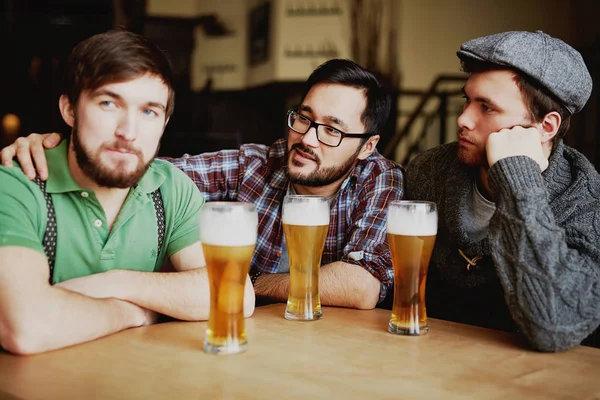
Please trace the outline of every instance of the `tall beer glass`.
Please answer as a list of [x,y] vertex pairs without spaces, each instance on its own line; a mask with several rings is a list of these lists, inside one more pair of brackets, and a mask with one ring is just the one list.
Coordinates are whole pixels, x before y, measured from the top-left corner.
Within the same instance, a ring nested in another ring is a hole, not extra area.
[[421,335],[428,331],[425,300],[426,276],[437,232],[437,211],[435,203],[429,202],[407,201],[393,201],[388,205],[387,224],[387,233],[394,271],[394,299],[391,319],[389,323],[388,331],[395,334],[414,335]]
[[247,344],[243,313],[244,288],[257,237],[257,230],[258,218],[255,206],[248,203],[226,202],[208,202],[202,208],[200,214],[200,237],[206,261],[210,290],[210,311],[204,346],[204,350],[209,353],[226,354],[238,353],[246,349]]
[[290,268],[290,285],[287,305],[284,318],[291,320],[316,320],[322,318],[319,290],[319,275],[322,255],[329,226],[329,204],[326,197],[316,196],[304,196],[294,195],[284,197],[282,222],[287,245]]

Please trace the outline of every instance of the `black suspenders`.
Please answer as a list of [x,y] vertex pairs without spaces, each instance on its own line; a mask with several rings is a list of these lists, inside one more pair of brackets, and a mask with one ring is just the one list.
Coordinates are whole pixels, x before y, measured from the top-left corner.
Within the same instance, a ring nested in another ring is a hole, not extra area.
[[[41,180],[37,175],[34,181],[41,189],[46,201],[47,211],[47,223],[43,241],[44,251],[48,259],[50,274],[50,283],[53,284],[53,274],[56,255],[57,233],[57,227],[55,211],[52,199],[50,194],[46,192],[46,182]],[[157,231],[158,237],[157,258],[158,260],[164,239],[165,231],[165,218],[164,205],[160,189],[157,189],[151,193],[157,220]]]

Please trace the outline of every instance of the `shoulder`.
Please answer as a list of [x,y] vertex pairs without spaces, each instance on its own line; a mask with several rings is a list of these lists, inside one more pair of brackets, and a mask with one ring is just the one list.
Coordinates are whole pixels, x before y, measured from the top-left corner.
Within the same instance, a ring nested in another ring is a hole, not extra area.
[[197,211],[204,204],[205,199],[192,179],[182,171],[167,161],[159,160],[154,160],[149,168],[155,173],[162,175],[162,181],[159,186],[161,195],[165,209],[168,215],[179,218],[185,213]]
[[441,145],[425,151],[421,153],[412,160],[408,166],[408,170],[415,168],[421,168],[431,166],[441,167],[450,165],[455,163],[458,164],[457,154],[458,148],[458,143],[453,142],[447,144]]
[[399,175],[403,176],[403,168],[400,164],[381,155],[379,152],[376,151],[364,160],[360,161],[357,165],[357,171],[361,179],[373,178],[383,174]]
[[436,179],[443,179],[454,171],[458,171],[461,167],[461,165],[457,158],[458,144],[454,142],[432,148],[421,153],[410,162],[407,168],[407,180],[409,184],[413,181],[417,180],[421,182],[424,181],[430,181]]
[[[33,221],[39,228],[45,223],[46,209],[46,202],[42,191],[39,186],[28,178],[22,171],[19,166],[15,164],[12,168],[0,166],[0,204],[2,205],[0,211],[0,225],[4,230],[10,226],[16,229],[21,229],[27,220]],[[10,225],[12,220],[15,225]]]
[[250,144],[245,144],[241,145],[239,151],[241,156],[251,159],[255,158],[257,159],[266,160],[270,152],[270,148],[266,145],[253,143],[248,143]]
[[34,197],[38,197],[43,198],[43,195],[38,185],[26,176],[20,167],[18,163],[14,163],[11,168],[0,165],[0,182],[3,182],[0,186],[0,194],[11,193],[15,194],[29,193]]
[[407,197],[415,199],[436,199],[438,190],[453,181],[460,180],[456,183],[460,185],[465,184],[460,177],[464,176],[464,166],[461,166],[457,156],[458,144],[455,142],[432,148],[421,153],[411,161],[407,168],[405,187]]
[[555,150],[550,159],[550,163],[546,179],[550,188],[561,188],[565,191],[568,186],[571,191],[577,188],[584,190],[592,198],[600,199],[600,175],[588,159],[578,151],[570,147],[560,143]]
[[568,146],[564,146],[564,156],[569,162],[569,163],[575,170],[577,175],[584,178],[588,181],[593,182],[597,187],[600,183],[600,175],[596,169],[591,163],[583,154],[572,148]]
[[170,162],[160,159],[156,159],[151,162],[150,168],[152,171],[160,174],[164,176],[164,183],[174,182],[176,184],[185,184],[189,183],[193,184],[193,181],[182,171]]
[[283,139],[280,139],[269,146],[261,144],[245,144],[240,147],[240,162],[246,165],[249,171],[263,170],[274,171],[283,165],[283,160],[284,160],[287,148],[287,140]]
[[177,198],[193,196],[202,197],[196,185],[190,177],[184,172],[169,162],[163,160],[155,159],[151,164],[150,169],[152,172],[162,175],[162,181],[160,185],[161,193],[162,197],[173,197]]

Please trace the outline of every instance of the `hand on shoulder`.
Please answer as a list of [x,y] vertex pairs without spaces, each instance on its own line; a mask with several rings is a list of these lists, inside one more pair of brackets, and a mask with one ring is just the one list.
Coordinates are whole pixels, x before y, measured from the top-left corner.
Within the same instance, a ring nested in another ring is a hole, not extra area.
[[50,149],[56,147],[62,139],[58,133],[39,134],[33,133],[26,137],[20,137],[12,144],[4,148],[0,152],[0,160],[4,166],[11,167],[13,164],[13,158],[17,158],[23,171],[30,179],[34,179],[36,175],[36,170],[42,180],[46,180],[48,175],[47,167],[44,148]]

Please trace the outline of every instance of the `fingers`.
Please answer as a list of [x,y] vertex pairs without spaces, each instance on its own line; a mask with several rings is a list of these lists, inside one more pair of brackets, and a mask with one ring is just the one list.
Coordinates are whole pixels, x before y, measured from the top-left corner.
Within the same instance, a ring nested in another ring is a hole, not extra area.
[[[30,179],[34,179],[36,175],[31,156],[30,151],[30,147],[28,139],[23,137],[19,137],[15,142],[16,148],[16,155],[19,162],[23,171]],[[29,140],[33,136],[38,134],[29,134]]]
[[2,164],[3,165],[7,167],[12,167],[13,163],[13,158],[15,157],[16,153],[16,144],[14,143],[9,146],[6,147],[0,151],[0,160]]
[[56,147],[60,142],[62,139],[61,135],[57,133],[49,133],[47,134],[43,134],[42,137],[42,144],[44,148],[49,149]]
[[34,179],[36,175],[36,170],[34,167],[34,161],[37,168],[37,173],[42,180],[46,180],[48,176],[48,171],[46,159],[43,147],[50,148],[56,147],[61,140],[61,136],[57,133],[45,134],[41,135],[33,133],[26,137],[20,137],[11,145],[7,147],[0,152],[0,160],[2,164],[9,167],[13,165],[13,159],[16,157],[23,171],[29,179]]
[[39,143],[35,143],[32,141],[30,145],[31,147],[31,158],[32,156],[39,176],[41,180],[46,180],[48,176],[48,170],[46,161],[45,152],[41,140]]

